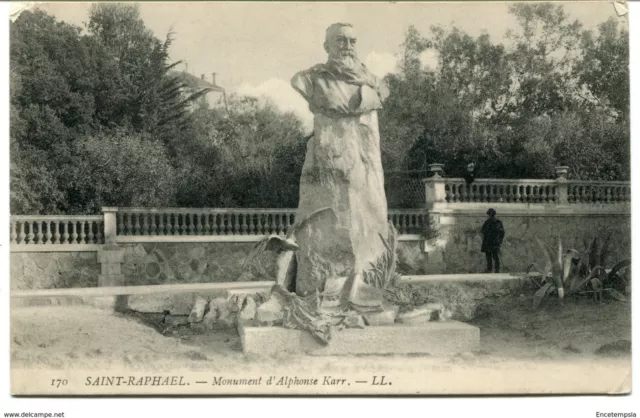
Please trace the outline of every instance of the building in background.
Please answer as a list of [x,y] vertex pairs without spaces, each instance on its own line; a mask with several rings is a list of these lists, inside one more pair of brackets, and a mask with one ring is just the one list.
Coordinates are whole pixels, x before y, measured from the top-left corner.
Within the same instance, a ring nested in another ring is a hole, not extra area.
[[184,83],[185,87],[184,95],[187,97],[205,89],[209,91],[190,104],[193,109],[204,104],[205,108],[214,109],[226,110],[226,90],[216,84],[216,73],[211,73],[211,79],[208,81],[203,73],[200,78],[186,71],[185,70],[172,72],[171,75],[176,76]]

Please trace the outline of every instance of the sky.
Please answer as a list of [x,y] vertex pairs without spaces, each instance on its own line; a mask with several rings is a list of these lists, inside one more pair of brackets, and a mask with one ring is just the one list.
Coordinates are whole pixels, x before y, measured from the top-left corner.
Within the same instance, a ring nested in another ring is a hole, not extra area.
[[[174,41],[171,52],[172,61],[182,60],[186,62],[188,71],[198,76],[205,74],[208,80],[213,72],[217,73],[217,84],[233,93],[269,98],[281,109],[297,113],[309,128],[312,118],[306,103],[290,86],[289,81],[296,72],[327,60],[323,45],[325,28],[333,22],[348,22],[353,24],[358,34],[358,55],[373,72],[381,77],[396,70],[396,58],[408,26],[413,25],[423,34],[427,34],[432,25],[454,25],[475,36],[486,31],[494,42],[505,42],[504,35],[507,30],[516,28],[515,20],[508,12],[508,3],[346,3],[328,2],[316,3],[244,2],[230,3],[140,2],[140,12],[145,23],[158,37],[163,38],[170,31],[174,32]],[[571,2],[563,3],[566,12],[589,29],[617,14],[609,1],[592,2]],[[38,6],[61,20],[81,26],[88,20],[89,3],[49,3]],[[423,65],[434,66],[438,58],[428,51],[423,57]]]

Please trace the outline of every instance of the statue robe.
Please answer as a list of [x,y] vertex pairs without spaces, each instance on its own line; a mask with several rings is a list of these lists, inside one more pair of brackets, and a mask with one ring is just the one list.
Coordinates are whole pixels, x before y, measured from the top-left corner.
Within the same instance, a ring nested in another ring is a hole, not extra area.
[[381,159],[377,111],[382,106],[376,83],[371,83],[373,75],[364,81],[342,76],[325,64],[321,64],[293,76],[292,85],[307,101],[314,116],[314,134],[307,145],[307,151],[300,182],[300,197],[297,218],[302,220],[318,209],[332,207],[336,216],[327,215],[313,221],[304,230],[296,232],[296,239],[300,248],[297,252],[296,293],[301,296],[311,295],[317,290],[322,292],[327,278],[349,276],[353,273],[360,273],[371,268],[386,250],[379,234],[386,239],[388,235],[387,208]]

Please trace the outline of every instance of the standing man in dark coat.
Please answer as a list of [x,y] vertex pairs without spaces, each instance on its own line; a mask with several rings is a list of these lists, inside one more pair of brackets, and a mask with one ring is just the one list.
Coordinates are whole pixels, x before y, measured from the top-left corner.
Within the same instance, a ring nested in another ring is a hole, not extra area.
[[493,268],[493,264],[495,264],[495,272],[500,273],[500,267],[499,250],[504,238],[505,232],[502,222],[496,218],[496,211],[492,208],[487,211],[488,218],[484,223],[481,231],[483,236],[483,240],[481,250],[486,256],[487,266],[486,273],[492,272]]

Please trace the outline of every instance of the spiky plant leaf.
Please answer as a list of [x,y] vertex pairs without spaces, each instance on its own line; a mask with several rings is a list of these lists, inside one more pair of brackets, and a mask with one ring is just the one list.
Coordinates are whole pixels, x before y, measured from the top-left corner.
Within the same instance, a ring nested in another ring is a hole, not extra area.
[[544,298],[554,290],[556,289],[554,285],[551,283],[547,283],[541,288],[535,292],[533,300],[533,309],[536,309],[540,304]]
[[611,294],[613,298],[619,301],[627,302],[628,300],[625,296],[616,290],[611,288],[604,289],[604,291],[606,291]]

